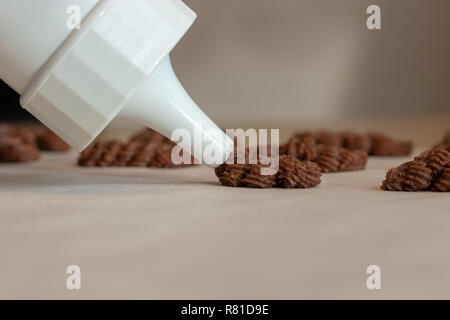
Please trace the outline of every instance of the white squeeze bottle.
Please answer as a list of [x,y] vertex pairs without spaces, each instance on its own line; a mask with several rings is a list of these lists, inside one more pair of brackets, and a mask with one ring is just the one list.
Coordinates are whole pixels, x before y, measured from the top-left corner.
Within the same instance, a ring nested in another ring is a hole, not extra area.
[[[186,129],[194,138],[194,132],[200,132],[208,143],[203,144],[200,151],[194,148],[195,144],[185,139],[179,144],[205,163],[214,167],[225,161],[232,149],[232,142],[200,109],[184,90],[173,71],[169,56],[170,52],[194,22],[197,15],[179,0],[0,0],[0,78],[21,95],[21,105],[77,150],[81,151],[92,142],[105,127],[116,117],[126,118],[143,124],[170,138],[175,129]],[[70,28],[69,13],[79,14],[81,21],[79,28]],[[214,148],[214,160],[210,153],[202,152],[208,146]]]

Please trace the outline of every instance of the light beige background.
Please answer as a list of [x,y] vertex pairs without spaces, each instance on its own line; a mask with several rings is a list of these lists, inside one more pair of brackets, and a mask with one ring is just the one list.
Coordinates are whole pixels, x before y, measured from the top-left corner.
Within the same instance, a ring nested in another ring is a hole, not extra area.
[[[394,1],[340,0],[186,0],[187,4],[199,14],[197,22],[175,50],[172,56],[176,71],[185,86],[202,108],[220,124],[230,126],[263,124],[268,125],[296,124],[311,119],[336,119],[346,117],[419,117],[432,114],[450,113],[450,90],[448,90],[450,74],[450,0],[398,0]],[[379,4],[382,10],[382,31],[369,31],[366,27],[366,9],[371,4]]]

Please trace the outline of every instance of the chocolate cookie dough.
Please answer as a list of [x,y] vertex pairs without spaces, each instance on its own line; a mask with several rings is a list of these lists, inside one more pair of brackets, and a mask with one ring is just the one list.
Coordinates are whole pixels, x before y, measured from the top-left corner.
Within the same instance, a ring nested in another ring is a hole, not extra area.
[[304,134],[292,136],[285,145],[280,146],[280,154],[292,156],[296,158],[301,161],[311,161],[317,157],[317,145],[315,136],[306,133]]
[[425,162],[419,160],[415,160],[403,164],[398,167],[390,169],[387,174],[386,178],[383,182],[382,187],[383,190],[392,191],[421,191],[429,189],[432,183],[433,176],[431,170],[427,167]]
[[1,123],[0,126],[0,138],[6,138],[4,137],[13,138],[17,138],[21,140],[21,142],[28,144],[34,144],[36,141],[36,134],[35,129],[24,126],[17,125],[6,123]]
[[373,133],[368,135],[371,141],[371,148],[369,154],[376,156],[406,156],[412,153],[412,143],[408,141],[398,141],[379,133]]
[[313,161],[317,163],[321,169],[322,172],[328,173],[333,172],[356,171],[364,170],[366,166],[368,160],[368,156],[365,151],[355,150],[350,150],[334,146],[318,145],[317,149],[318,155]]
[[37,145],[40,150],[47,151],[63,152],[71,149],[70,145],[69,145],[63,140],[49,129],[43,129],[38,131],[37,136]]
[[222,185],[234,187],[265,188],[277,187],[280,188],[310,188],[319,185],[321,181],[321,174],[319,166],[312,162],[304,161],[300,161],[294,157],[285,155],[279,157],[279,171],[274,175],[261,175],[261,169],[268,166],[260,163],[254,164],[223,164],[215,169],[215,173]]
[[450,160],[450,144],[446,147],[437,147],[425,152],[411,161],[403,164],[398,167],[390,169],[387,174],[385,179],[382,184],[381,189],[388,191],[434,191],[449,192],[450,190],[448,187],[450,184],[449,176]]
[[20,162],[20,163],[24,162],[35,161],[40,159],[40,153],[35,144],[27,142],[20,137],[15,136],[9,136],[5,137],[0,137],[0,163]]
[[339,134],[341,139],[341,147],[351,150],[360,150],[369,153],[371,152],[372,143],[371,139],[368,135],[355,133],[351,132],[344,132]]
[[[334,134],[330,132],[326,131],[317,131],[319,132],[305,134],[314,137],[315,141],[317,144],[321,144],[341,147],[343,143],[342,136],[339,134]],[[299,134],[300,137],[303,134]]]
[[440,176],[433,185],[432,190],[436,192],[450,192],[450,167],[446,167],[446,168],[442,170],[442,172]]
[[168,143],[144,142],[138,140],[134,140],[127,143],[122,143],[118,141],[100,141],[95,143],[83,151],[79,157],[78,164],[81,166],[114,167],[138,167],[161,168],[175,168],[188,166],[184,164],[178,165],[173,163],[171,156],[173,145]]
[[194,160],[191,156],[191,164],[177,164],[173,163],[171,156],[175,143],[166,137],[151,129],[144,129],[131,137],[128,142],[124,143],[117,141],[100,141],[96,142],[83,151],[80,156],[78,162],[79,166],[116,167],[138,167],[161,168],[176,168],[190,166],[194,164]]
[[70,149],[69,145],[47,128],[35,127],[6,123],[2,123],[0,126],[0,162],[25,162],[39,160],[40,158],[40,154],[39,150],[50,151],[66,151]]
[[353,132],[347,132],[333,133],[325,131],[321,131],[317,132],[305,132],[299,133],[293,136],[303,138],[306,136],[312,137],[316,144],[330,145],[331,146],[340,147],[351,150],[358,150],[367,152],[370,156],[405,156],[410,154],[412,150],[412,143],[408,141],[399,141],[379,133],[375,133],[361,134]]
[[34,131],[28,128],[9,124],[0,124],[0,162],[4,163],[11,162],[25,162],[40,160],[40,153],[35,143],[36,137]]
[[296,158],[301,161],[311,161],[316,163],[320,167],[321,171],[327,173],[332,172],[351,171],[364,170],[368,160],[368,156],[365,151],[357,150],[351,150],[332,145],[318,144],[315,135],[306,133],[293,136],[286,144],[280,147],[280,154],[288,155]]

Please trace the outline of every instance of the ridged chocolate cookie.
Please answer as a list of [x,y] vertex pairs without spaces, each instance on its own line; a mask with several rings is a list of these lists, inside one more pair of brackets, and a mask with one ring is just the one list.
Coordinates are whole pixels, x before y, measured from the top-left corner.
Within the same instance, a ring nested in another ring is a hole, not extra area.
[[390,169],[387,173],[386,178],[383,182],[381,188],[387,191],[437,191],[446,192],[450,191],[448,187],[449,183],[450,152],[449,151],[450,147],[436,147],[424,153],[417,157],[412,161],[403,164],[395,168]]
[[216,168],[215,172],[221,184],[225,186],[238,187],[261,188],[270,188],[274,187],[283,188],[310,188],[319,185],[321,181],[321,174],[319,166],[312,162],[304,161],[300,161],[294,157],[285,155],[279,157],[279,169],[277,173],[273,175],[262,175],[261,169],[269,167],[260,163],[254,164],[223,164]]
[[332,145],[318,144],[314,134],[305,133],[296,135],[290,138],[286,144],[280,147],[280,154],[294,157],[301,161],[311,161],[317,163],[323,173],[350,171],[364,170],[368,160],[368,156],[366,152],[361,150],[351,150]]
[[358,150],[367,152],[370,156],[405,156],[410,154],[412,150],[412,143],[408,141],[400,141],[379,133],[374,133],[362,134],[348,131],[344,132],[333,133],[326,131],[320,131],[316,132],[303,132],[295,134],[293,137],[298,137],[302,138],[306,136],[310,137],[317,144],[329,145],[343,148],[351,150]]

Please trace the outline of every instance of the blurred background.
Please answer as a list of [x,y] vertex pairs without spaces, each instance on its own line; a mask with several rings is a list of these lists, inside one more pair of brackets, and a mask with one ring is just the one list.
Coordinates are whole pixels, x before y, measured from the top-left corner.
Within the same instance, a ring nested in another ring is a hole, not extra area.
[[[188,4],[199,14],[199,19],[173,54],[175,69],[185,86],[212,117],[228,124],[254,122],[293,124],[298,121],[358,117],[429,116],[433,115],[450,114],[450,18],[450,0],[398,0],[394,1],[336,0],[186,0]],[[380,5],[382,12],[382,29],[373,31],[366,28],[367,8],[370,4]]]
[[[419,131],[422,124],[448,126],[450,116],[450,18],[450,1],[445,0],[208,0],[184,0],[200,17],[172,54],[174,67],[182,83],[205,112],[223,127],[296,127],[314,124],[345,126],[361,123],[393,123],[392,127],[403,126],[406,130],[413,123]],[[2,83],[0,91],[5,105],[1,109],[3,119],[9,116],[22,117],[26,114],[17,105],[18,97]],[[366,28],[366,8],[372,4],[380,5],[382,12],[382,29],[373,31]]]

